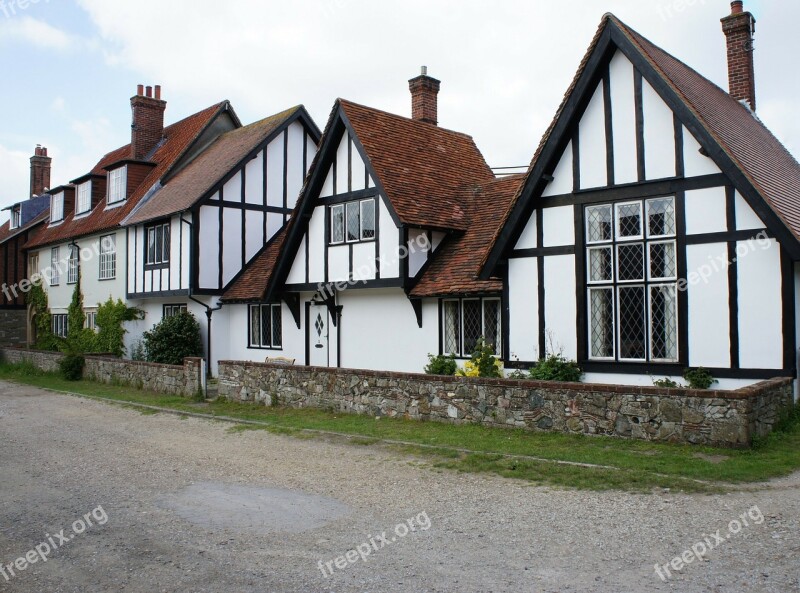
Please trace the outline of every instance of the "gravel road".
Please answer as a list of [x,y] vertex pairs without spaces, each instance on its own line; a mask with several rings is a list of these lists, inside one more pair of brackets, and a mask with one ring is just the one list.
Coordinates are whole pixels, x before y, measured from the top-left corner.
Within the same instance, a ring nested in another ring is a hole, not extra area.
[[[141,593],[478,592],[776,592],[800,591],[800,474],[776,481],[761,490],[714,496],[661,493],[649,495],[555,490],[497,477],[438,471],[400,453],[377,448],[276,435],[261,431],[230,432],[228,424],[164,414],[144,415],[137,410],[0,382],[0,565],[0,591],[16,593],[119,592]],[[654,569],[708,538],[719,530],[722,541],[700,561],[692,562],[663,582]],[[21,568],[12,564],[40,544],[29,556],[38,560]],[[740,521],[741,531],[730,533],[733,520]]]

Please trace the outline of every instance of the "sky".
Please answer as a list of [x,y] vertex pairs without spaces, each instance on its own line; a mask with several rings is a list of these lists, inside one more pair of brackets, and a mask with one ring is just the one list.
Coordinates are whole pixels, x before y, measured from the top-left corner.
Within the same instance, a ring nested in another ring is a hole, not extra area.
[[[725,42],[719,19],[731,12],[729,0],[299,0],[295,1],[247,0],[0,0],[0,207],[26,199],[29,186],[29,160],[37,143],[47,147],[53,159],[52,187],[84,175],[106,153],[130,141],[130,100],[138,84],[162,85],[162,97],[167,100],[167,125],[227,98],[245,125],[302,102],[322,130],[337,96],[402,115],[411,115],[408,82],[426,64],[430,75],[442,81],[439,102],[439,125],[472,135],[491,167],[527,166],[605,12],[609,12],[726,89]],[[800,156],[800,119],[796,115],[800,83],[795,57],[800,55],[800,3],[795,0],[744,0],[757,19],[755,45],[758,115],[796,157]]]

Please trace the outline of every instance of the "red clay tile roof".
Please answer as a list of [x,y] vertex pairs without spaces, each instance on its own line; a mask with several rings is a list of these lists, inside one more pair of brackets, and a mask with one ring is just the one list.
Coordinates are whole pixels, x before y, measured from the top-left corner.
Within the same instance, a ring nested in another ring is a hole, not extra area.
[[465,230],[467,224],[465,211],[457,198],[459,189],[469,183],[481,184],[493,179],[492,171],[470,136],[404,117],[392,114],[339,99],[338,103],[365,151],[378,179],[395,211],[403,223],[422,227]]
[[257,301],[263,300],[276,262],[284,244],[287,226],[276,233],[258,254],[254,256],[238,277],[234,279],[227,291],[223,295],[222,300],[228,303],[236,302]]
[[0,244],[10,239],[19,234],[29,230],[48,219],[49,215],[49,209],[46,209],[26,224],[20,227],[14,229],[10,229],[10,221],[6,221],[0,228]]
[[242,160],[262,142],[298,112],[303,106],[296,106],[282,112],[251,124],[222,134],[207,148],[157,192],[124,220],[124,224],[137,224],[183,211],[191,207],[208,192],[228,173],[240,164]]
[[469,226],[463,234],[447,239],[433,255],[430,265],[422,271],[422,276],[410,293],[412,297],[430,297],[501,292],[503,283],[500,279],[480,280],[478,276],[484,256],[491,246],[491,241],[497,229],[503,221],[506,210],[525,179],[525,175],[514,175],[493,180],[481,185],[464,188],[460,191],[461,200],[468,212]]
[[[228,103],[224,101],[208,108],[166,127],[164,131],[165,141],[159,146],[150,160],[156,164],[126,202],[121,206],[104,211],[106,200],[102,199],[89,215],[75,220],[73,212],[69,213],[61,224],[51,228],[44,228],[25,245],[26,249],[52,244],[118,227],[121,221],[129,214],[152,187],[179,159],[213,119],[227,107]],[[104,167],[130,157],[130,145],[126,145],[106,154],[90,172],[105,175]]]

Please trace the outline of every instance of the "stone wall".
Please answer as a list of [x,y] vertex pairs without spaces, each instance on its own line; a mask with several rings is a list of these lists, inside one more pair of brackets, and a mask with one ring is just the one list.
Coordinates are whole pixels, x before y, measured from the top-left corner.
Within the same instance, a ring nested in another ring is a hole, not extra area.
[[612,435],[647,440],[739,447],[748,446],[754,437],[768,433],[782,412],[793,405],[792,379],[775,379],[735,391],[712,391],[573,383],[562,383],[437,376],[234,361],[220,361],[219,366],[219,395],[231,400],[276,403],[293,407],[310,407],[370,415],[545,430],[573,433]]
[[18,346],[26,343],[27,339],[27,308],[0,308],[0,346]]
[[[203,366],[201,358],[185,358],[183,366],[177,366],[127,360],[109,355],[86,355],[85,359],[84,378],[108,384],[126,385],[153,392],[177,395],[193,396],[201,389]],[[56,372],[60,369],[58,365],[64,354],[56,352],[48,352],[18,348],[0,348],[0,355],[5,363],[19,363],[26,360],[32,362],[36,367],[48,372]]]

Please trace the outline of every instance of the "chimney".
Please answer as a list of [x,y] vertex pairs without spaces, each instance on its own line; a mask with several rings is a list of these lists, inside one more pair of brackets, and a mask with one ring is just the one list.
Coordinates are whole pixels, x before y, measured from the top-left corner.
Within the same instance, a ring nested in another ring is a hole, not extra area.
[[161,86],[155,85],[155,97],[153,97],[153,88],[149,86],[145,87],[140,84],[137,88],[137,94],[131,98],[132,119],[131,142],[131,158],[138,160],[145,160],[148,155],[162,140],[164,132],[164,113],[166,106],[166,101],[161,100]]
[[440,87],[440,81],[427,75],[427,66],[422,66],[421,71],[421,75],[409,80],[409,87],[412,97],[412,119],[435,125],[438,123],[438,116],[437,97]]
[[752,111],[756,111],[754,67],[753,50],[754,52],[753,36],[755,32],[755,19],[751,13],[744,11],[743,0],[736,0],[731,3],[732,14],[721,19],[723,31],[727,40],[727,51],[729,86],[729,94],[739,101],[746,101]]
[[47,148],[37,144],[34,155],[30,159],[30,197],[41,195],[50,188],[50,182],[51,164],[52,158],[47,156]]

